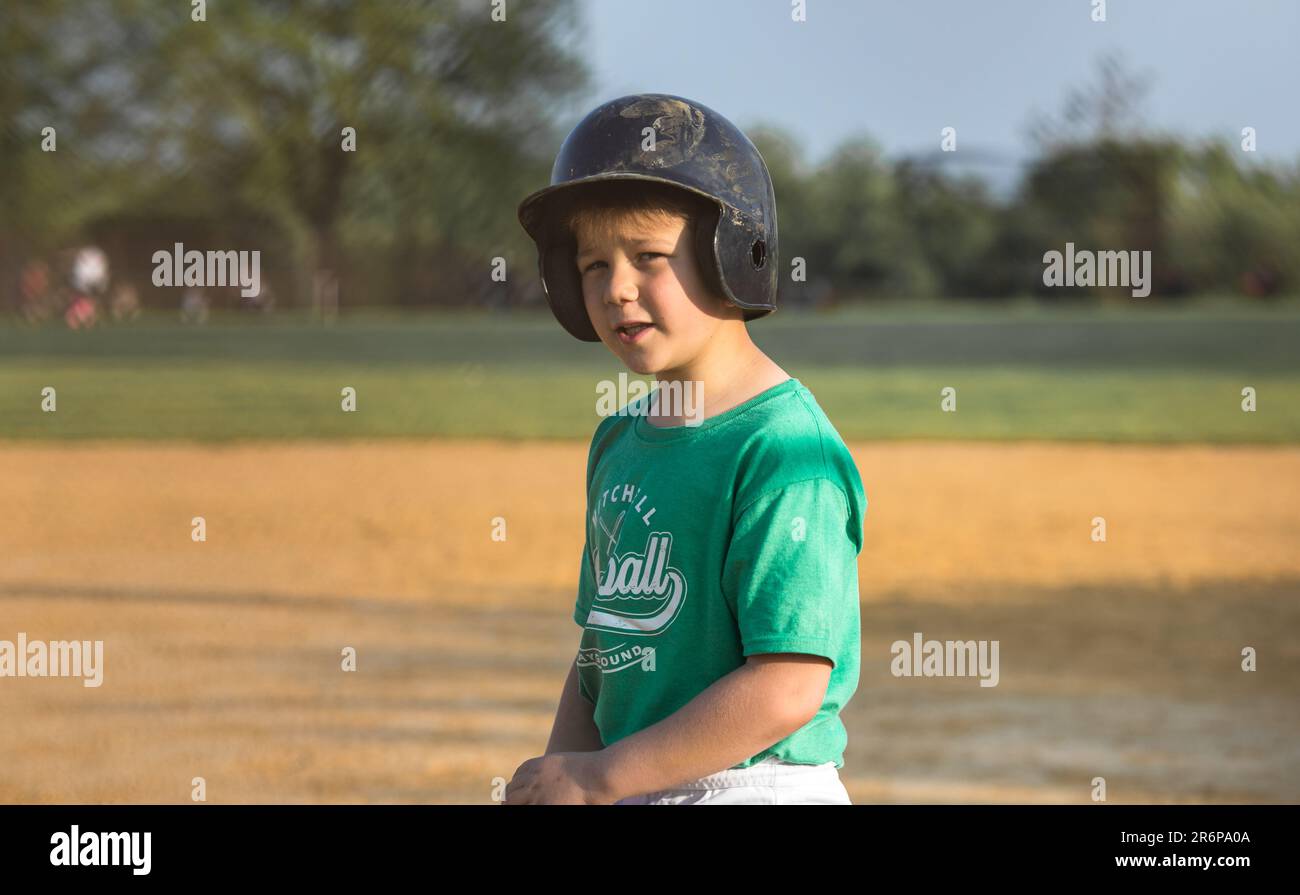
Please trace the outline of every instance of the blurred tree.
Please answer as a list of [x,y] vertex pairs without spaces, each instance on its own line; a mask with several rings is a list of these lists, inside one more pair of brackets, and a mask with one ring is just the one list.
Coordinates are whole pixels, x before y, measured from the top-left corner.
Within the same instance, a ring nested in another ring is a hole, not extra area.
[[1228,144],[1214,143],[1187,153],[1169,208],[1171,262],[1179,282],[1206,291],[1238,292],[1253,297],[1266,297],[1300,290],[1300,166],[1277,170],[1237,162],[1238,153]]
[[984,183],[974,177],[952,178],[933,168],[906,160],[897,164],[895,173],[901,214],[930,272],[929,295],[963,296],[986,294],[985,261],[997,237],[999,222],[998,209]]
[[[1079,250],[1152,251],[1156,292],[1168,294],[1167,207],[1181,158],[1177,141],[1148,135],[1142,105],[1151,83],[1149,75],[1131,73],[1121,55],[1112,54],[1101,57],[1097,82],[1069,92],[1059,119],[1040,115],[1030,126],[1031,135],[1040,148],[1040,156],[1029,168],[1017,202],[1018,213],[1035,222],[1035,238],[1027,246],[1039,263],[1038,292],[1047,289],[1041,285],[1041,256],[1048,250],[1062,251],[1069,241]],[[1128,288],[1098,288],[1098,292],[1113,301],[1126,300],[1130,295]]]
[[[405,267],[389,286],[400,291],[441,277],[440,263],[476,265],[485,284],[492,256],[527,257],[513,218],[513,203],[539,179],[529,145],[556,143],[549,111],[585,85],[586,71],[573,53],[575,0],[537,0],[509,5],[506,22],[494,22],[488,4],[431,1],[358,4],[341,0],[236,0],[208,4],[206,21],[192,22],[189,3],[161,5],[140,0],[84,0],[76,3],[55,2],[27,15],[38,42],[19,49],[16,78],[24,120],[19,139],[29,140],[35,122],[60,121],[60,155],[70,150],[90,169],[78,181],[83,201],[56,229],[65,231],[87,223],[96,211],[168,211],[224,221],[226,229],[266,228],[292,255],[299,296],[347,266],[348,240],[355,240],[353,266],[365,270],[349,292],[363,298],[378,261],[399,261]],[[344,127],[355,128],[357,152],[342,151]]]
[[[50,116],[31,115],[31,110],[49,105],[51,93],[60,79],[39,78],[33,70],[33,60],[40,56],[44,28],[67,4],[61,0],[53,0],[47,5],[0,4],[0,305],[16,295],[16,280],[24,259],[52,244],[51,231],[58,224],[53,197],[70,199],[66,182],[53,176],[55,156],[41,151],[42,129],[58,123]],[[62,65],[57,75],[71,76]]]
[[841,289],[864,295],[914,295],[930,293],[935,285],[907,222],[890,164],[884,159],[876,145],[864,137],[844,142],[810,178],[807,189],[809,205],[815,212],[808,226],[808,262],[811,270],[828,271]]
[[[772,177],[778,210],[778,231],[780,275],[778,279],[778,301],[784,307],[809,307],[828,301],[833,271],[825,267],[808,269],[808,254],[813,248],[819,211],[815,206],[809,183],[811,173],[805,161],[805,152],[795,136],[778,128],[760,125],[747,130],[747,134],[763,156]],[[796,259],[803,259],[801,279],[794,279]]]
[[1068,91],[1059,116],[1032,114],[1028,129],[1030,137],[1044,153],[1050,153],[1065,146],[1111,141],[1142,132],[1145,119],[1143,105],[1153,83],[1151,73],[1134,73],[1129,67],[1125,56],[1119,52],[1110,52],[1100,56],[1096,81]]
[[[1033,164],[1022,187],[1019,211],[1036,222],[1035,259],[1049,250],[1063,251],[1066,243],[1073,242],[1077,250],[1151,251],[1155,276],[1154,289],[1164,295],[1169,270],[1167,250],[1168,205],[1179,170],[1181,151],[1176,142],[1138,139],[1123,141],[1108,138],[1088,145],[1059,147]],[[1097,289],[1114,300],[1125,300],[1130,294],[1127,288]]]

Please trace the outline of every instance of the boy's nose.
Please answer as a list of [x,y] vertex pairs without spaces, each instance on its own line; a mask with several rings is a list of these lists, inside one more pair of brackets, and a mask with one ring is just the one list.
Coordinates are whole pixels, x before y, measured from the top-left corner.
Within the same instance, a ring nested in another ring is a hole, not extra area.
[[620,304],[626,301],[633,301],[637,299],[639,292],[635,270],[631,266],[616,262],[611,268],[606,295],[607,302],[614,304]]

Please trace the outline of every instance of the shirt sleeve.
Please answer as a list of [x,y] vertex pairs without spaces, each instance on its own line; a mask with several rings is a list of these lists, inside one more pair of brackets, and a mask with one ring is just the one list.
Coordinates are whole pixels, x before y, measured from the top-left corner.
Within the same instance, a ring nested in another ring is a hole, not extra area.
[[575,602],[573,616],[574,622],[585,628],[585,623],[588,616],[592,589],[594,589],[594,576],[591,574],[587,543],[584,544],[582,553],[577,596]]
[[724,594],[736,618],[745,656],[761,653],[793,652],[825,656],[838,665],[842,647],[860,624],[857,563],[860,541],[851,531],[849,507],[842,489],[830,478],[817,478],[794,483],[761,495],[742,510],[734,526],[723,570]]

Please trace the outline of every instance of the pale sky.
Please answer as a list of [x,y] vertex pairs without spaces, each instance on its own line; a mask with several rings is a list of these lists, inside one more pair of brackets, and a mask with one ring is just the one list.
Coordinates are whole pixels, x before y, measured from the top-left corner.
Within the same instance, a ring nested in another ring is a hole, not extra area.
[[1032,110],[1059,113],[1068,88],[1096,81],[1097,60],[1109,50],[1121,51],[1131,71],[1150,73],[1154,81],[1144,104],[1150,127],[1193,137],[1224,135],[1238,142],[1244,125],[1256,128],[1260,160],[1300,161],[1300,3],[1295,0],[1107,0],[1105,23],[1091,21],[1092,0],[807,0],[807,22],[791,22],[791,0],[582,0],[588,40],[583,49],[597,85],[587,105],[637,91],[673,93],[703,102],[745,129],[760,121],[781,125],[800,136],[811,160],[818,161],[845,136],[866,131],[891,155],[934,151],[942,127],[957,127],[958,147],[1015,161],[1031,154],[1025,131]]

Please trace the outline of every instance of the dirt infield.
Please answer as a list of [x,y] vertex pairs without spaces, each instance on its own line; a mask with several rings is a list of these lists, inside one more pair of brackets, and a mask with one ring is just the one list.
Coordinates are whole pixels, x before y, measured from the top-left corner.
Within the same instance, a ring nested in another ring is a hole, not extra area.
[[[580,633],[569,617],[581,554],[585,443],[457,441],[194,446],[109,443],[0,445],[0,639],[104,640],[104,684],[90,689],[71,679],[0,678],[0,802],[184,802],[201,776],[211,802],[488,802],[493,782],[545,747],[558,689]],[[863,607],[863,679],[845,715],[851,738],[842,775],[855,801],[1089,801],[1093,777],[1105,777],[1108,801],[1300,801],[1300,645],[1300,448],[1125,447],[1051,444],[854,444],[869,503],[860,572]],[[1002,679],[994,689],[967,679],[899,679],[889,674],[889,644],[918,631],[936,639],[998,639]],[[340,672],[340,650],[356,647],[358,672]],[[1259,671],[1239,669],[1245,646],[1258,650]],[[207,542],[191,541],[191,519],[206,520]],[[1094,516],[1106,519],[1106,543],[1091,540]],[[506,519],[507,540],[492,540],[493,517]]]

